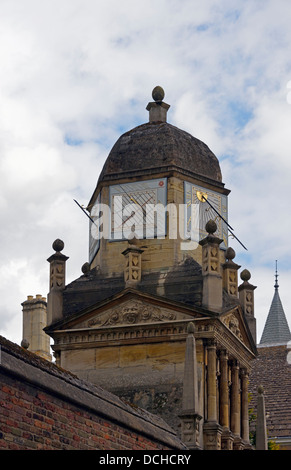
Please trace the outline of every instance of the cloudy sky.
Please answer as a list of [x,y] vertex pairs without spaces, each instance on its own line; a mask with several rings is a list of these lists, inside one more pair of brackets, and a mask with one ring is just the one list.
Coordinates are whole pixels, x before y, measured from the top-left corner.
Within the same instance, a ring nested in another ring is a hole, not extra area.
[[1,246],[0,281],[0,334],[20,344],[22,333],[22,303],[29,295],[48,294],[48,257],[53,253],[52,244],[57,237],[65,241],[64,253],[69,257],[67,264],[67,283],[80,276],[82,264],[88,260],[88,220],[72,199],[86,205],[91,197],[104,161],[120,134],[148,120],[146,106],[156,85],[162,86],[166,92],[165,101],[171,105],[168,115],[168,121],[204,141],[220,160],[225,185],[232,191],[229,198],[229,219],[238,237],[248,247],[247,252],[234,240],[229,240],[237,255],[235,261],[252,273],[251,282],[256,285],[256,311],[259,341],[273,295],[275,260],[278,260],[280,294],[288,321],[291,327],[291,251],[290,247],[291,153],[291,8],[289,0],[41,0],[0,0],[0,240]]

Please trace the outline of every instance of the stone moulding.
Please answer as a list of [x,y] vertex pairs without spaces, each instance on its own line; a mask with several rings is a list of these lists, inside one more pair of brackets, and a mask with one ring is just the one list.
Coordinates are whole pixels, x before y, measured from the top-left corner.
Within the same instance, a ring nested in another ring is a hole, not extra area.
[[[174,320],[170,321],[121,325],[111,325],[106,327],[92,328],[85,328],[58,330],[54,331],[54,342],[53,349],[55,352],[66,349],[97,348],[107,346],[117,346],[133,344],[181,341],[186,340],[188,323],[194,318],[183,320]],[[253,358],[253,354],[247,346],[237,337],[228,328],[220,319],[207,319],[197,318],[195,321],[195,336],[197,340],[212,339],[216,341],[218,349],[228,349],[230,356],[237,357],[242,366],[246,367],[248,359]],[[235,344],[232,342],[235,338]]]
[[121,343],[140,343],[141,339],[145,341],[159,341],[168,340],[170,336],[172,341],[176,337],[179,341],[182,335],[186,336],[187,322],[175,321],[169,323],[164,323],[140,324],[132,326],[112,326],[105,328],[85,328],[73,330],[59,330],[54,332],[55,345],[60,346],[67,346],[80,345],[82,342],[86,348],[88,344],[96,346],[111,343],[119,345]]

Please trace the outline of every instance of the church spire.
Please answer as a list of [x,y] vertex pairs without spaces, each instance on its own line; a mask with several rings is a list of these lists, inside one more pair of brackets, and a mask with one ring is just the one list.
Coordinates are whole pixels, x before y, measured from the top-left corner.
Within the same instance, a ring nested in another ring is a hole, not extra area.
[[276,264],[275,279],[275,284],[274,286],[275,290],[278,290],[279,286],[278,281],[278,274],[277,265],[277,261],[276,259]]
[[279,294],[278,273],[277,264],[276,260],[275,282],[274,286],[275,290],[273,298],[263,332],[260,343],[260,345],[265,346],[263,345],[270,346],[277,344],[285,344],[291,340],[291,335],[290,331],[286,317]]

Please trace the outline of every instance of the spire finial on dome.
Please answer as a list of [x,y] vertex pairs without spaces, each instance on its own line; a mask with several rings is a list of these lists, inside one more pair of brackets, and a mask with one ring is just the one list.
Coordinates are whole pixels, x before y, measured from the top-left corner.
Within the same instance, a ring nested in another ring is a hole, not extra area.
[[274,286],[276,290],[279,288],[278,279],[279,274],[278,276],[277,264],[277,260],[276,259],[276,264],[275,279],[275,284]]
[[152,97],[154,100],[154,102],[149,102],[146,108],[149,112],[149,122],[166,122],[167,120],[167,112],[170,106],[164,102],[163,101],[165,94],[164,90],[161,86],[157,86],[153,89],[152,93]]

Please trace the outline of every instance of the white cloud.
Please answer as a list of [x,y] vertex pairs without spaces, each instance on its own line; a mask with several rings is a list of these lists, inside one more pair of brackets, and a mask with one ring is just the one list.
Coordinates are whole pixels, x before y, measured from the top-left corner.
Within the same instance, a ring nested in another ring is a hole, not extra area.
[[27,295],[46,294],[48,273],[47,257],[52,253],[51,245],[55,238],[62,238],[65,243],[64,251],[70,258],[68,262],[68,281],[77,278],[88,251],[88,224],[86,218],[73,202],[74,197],[85,205],[89,200],[108,152],[121,133],[147,120],[146,104],[151,100],[151,89],[158,84],[164,87],[166,94],[165,101],[170,104],[169,121],[203,140],[220,159],[226,187],[232,190],[230,197],[230,218],[236,234],[248,247],[248,253],[235,241],[231,241],[237,252],[237,262],[250,269],[256,289],[258,323],[262,329],[272,295],[274,263],[277,258],[281,267],[280,290],[288,319],[291,325],[291,309],[288,286],[291,277],[289,241],[290,161],[289,153],[290,145],[291,106],[287,101],[287,84],[291,79],[291,54],[290,6],[285,0],[248,2],[175,0],[127,0],[120,2],[113,0],[65,0],[59,1],[11,0],[1,2],[0,35],[0,209],[1,213],[0,332],[9,338],[21,341],[21,303]]

